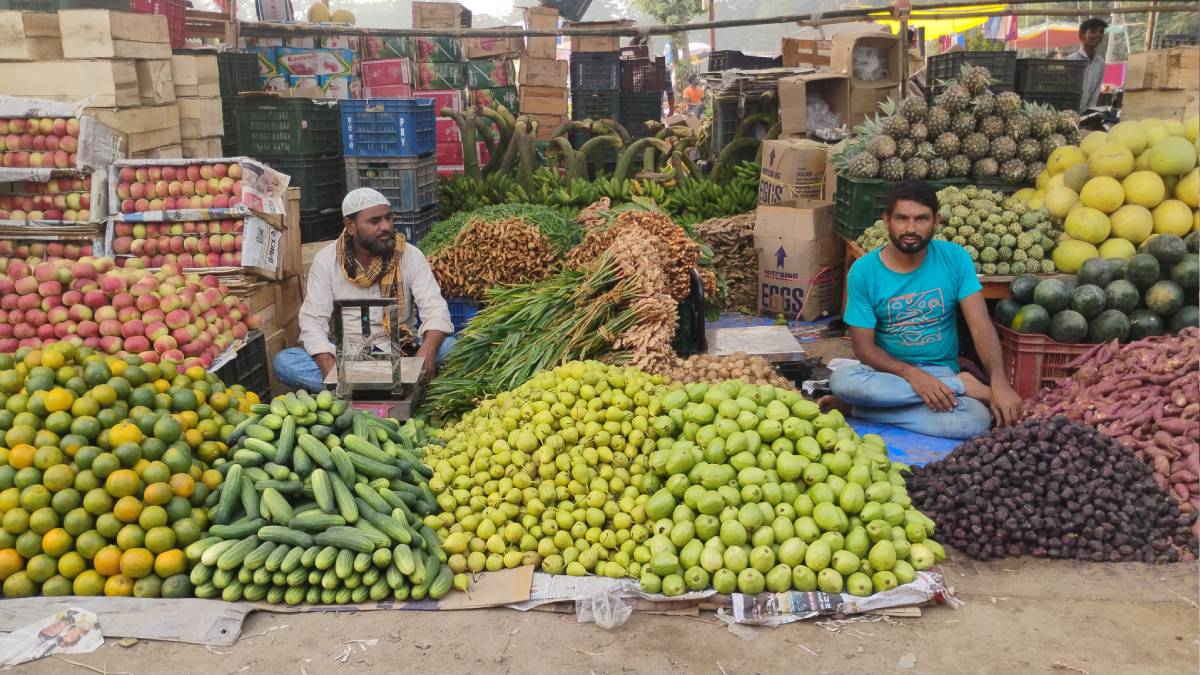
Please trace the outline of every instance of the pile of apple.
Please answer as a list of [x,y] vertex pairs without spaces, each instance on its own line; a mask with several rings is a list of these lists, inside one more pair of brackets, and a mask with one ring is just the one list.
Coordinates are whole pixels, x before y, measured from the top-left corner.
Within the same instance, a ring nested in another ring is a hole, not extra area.
[[74,118],[0,118],[0,132],[3,136],[3,145],[0,149],[0,163],[3,167],[24,168],[51,168],[66,169],[75,168],[79,129],[79,120]]
[[91,218],[91,176],[78,178],[55,178],[45,182],[35,182],[5,183],[9,191],[0,194],[0,220],[22,220],[80,222],[88,222]]
[[31,258],[42,260],[56,261],[62,259],[73,261],[93,255],[93,246],[90,240],[66,241],[49,241],[0,239],[0,257],[24,259]]
[[251,316],[247,304],[229,293],[216,276],[182,272],[167,264],[154,273],[143,269],[117,268],[112,258],[83,258],[77,261],[44,261],[31,264],[15,258],[0,258],[0,353],[11,353],[23,346],[37,347],[63,339],[111,354],[136,354],[149,363],[165,358],[181,364],[207,366],[234,341],[258,325],[257,317]]
[[118,265],[126,267],[157,268],[167,265],[185,269],[226,266],[240,266],[243,235],[243,222],[240,218],[219,220],[150,223],[136,223],[114,222],[113,253],[118,256]]
[[219,209],[235,207],[241,203],[242,185],[242,165],[235,163],[214,163],[210,164],[122,167],[118,173],[116,190],[120,213],[130,213],[182,209]]

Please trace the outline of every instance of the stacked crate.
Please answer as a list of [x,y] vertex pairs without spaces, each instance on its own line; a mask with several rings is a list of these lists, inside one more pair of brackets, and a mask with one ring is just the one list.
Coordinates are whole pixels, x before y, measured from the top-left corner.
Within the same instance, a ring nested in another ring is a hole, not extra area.
[[1121,113],[1121,119],[1138,120],[1152,118],[1167,119],[1181,122],[1197,115],[1200,110],[1200,46],[1181,46],[1129,55]]
[[340,105],[342,139],[345,155],[345,181],[347,190],[363,187],[377,189],[389,199],[395,219],[395,228],[411,241],[417,241],[426,234],[437,217],[438,179],[438,160],[435,154],[435,102],[429,99],[402,99],[371,99],[342,101]]
[[[455,38],[414,37],[412,41],[413,59],[413,96],[434,99],[436,121],[435,148],[437,167],[440,174],[462,173],[464,163],[463,152],[458,128],[453,120],[442,118],[438,114],[443,107],[463,110],[466,79],[463,45]],[[471,13],[459,4],[447,2],[412,2],[412,24],[414,29],[470,27]]]
[[0,25],[6,38],[0,41],[0,90],[9,95],[67,102],[87,101],[88,113],[124,135],[123,149],[128,156],[142,158],[181,157],[179,109],[176,103],[172,76],[170,39],[165,17],[104,10],[83,9],[47,14],[0,12]]
[[246,51],[224,51],[217,54],[219,89],[221,99],[223,128],[222,137],[222,155],[227,156],[234,156],[238,150],[237,139],[236,104],[238,93],[257,91],[261,86],[259,71],[258,55],[254,52]]
[[[621,68],[619,51],[589,52],[573,51],[570,58],[571,114],[573,120],[621,120]],[[616,148],[606,147],[601,150],[601,160],[606,170],[611,171],[616,168]],[[578,148],[588,139],[584,132],[577,132],[571,143]],[[618,39],[612,38],[614,45]]]
[[179,109],[181,145],[183,156],[187,158],[214,158],[223,156],[224,113],[222,104],[218,63],[216,55],[175,54],[172,59],[172,71],[175,99]]
[[340,204],[345,192],[341,126],[336,101],[254,94],[239,96],[236,105],[238,133],[238,154],[255,158],[274,169],[291,176],[290,186],[300,187],[300,229],[302,242],[319,241],[335,238],[341,230]]
[[[518,81],[518,92],[520,111],[538,122],[537,141],[549,140],[554,130],[567,120],[568,104],[568,94],[567,83],[569,67],[567,62],[556,60],[557,42],[556,37],[530,37],[526,39],[525,52],[519,64]],[[524,9],[524,21],[529,30],[552,30],[558,28],[559,14],[558,9],[547,7],[532,7]]]
[[524,50],[524,43],[521,39],[478,37],[464,40],[464,53],[467,58],[466,67],[466,78],[471,100],[474,104],[483,107],[498,108],[502,107],[515,116],[518,111],[518,98],[516,74],[516,60]]
[[645,122],[658,122],[662,119],[663,96],[668,87],[665,62],[664,57],[652,58],[626,58],[621,60],[621,73],[622,77],[620,121],[634,140],[652,135]]

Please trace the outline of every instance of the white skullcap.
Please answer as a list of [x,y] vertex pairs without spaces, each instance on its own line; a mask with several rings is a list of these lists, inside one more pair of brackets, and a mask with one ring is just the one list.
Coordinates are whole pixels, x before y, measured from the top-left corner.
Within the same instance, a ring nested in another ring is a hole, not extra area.
[[385,196],[377,190],[369,188],[358,188],[349,192],[344,198],[342,204],[342,212],[344,217],[348,217],[370,207],[379,206],[390,206],[389,202]]

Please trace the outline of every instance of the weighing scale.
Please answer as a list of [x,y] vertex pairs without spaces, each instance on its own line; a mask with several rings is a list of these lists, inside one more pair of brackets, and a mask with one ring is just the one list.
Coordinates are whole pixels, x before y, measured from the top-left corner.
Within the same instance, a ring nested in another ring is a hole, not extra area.
[[[327,374],[324,381],[326,388],[335,391],[340,398],[349,399],[354,407],[369,409],[382,415],[402,421],[410,418],[423,400],[425,393],[425,362],[424,358],[403,356],[394,346],[399,338],[399,307],[394,299],[369,299],[365,300],[335,300],[333,304],[333,327],[335,344],[338,350],[337,367]],[[381,308],[388,312],[391,331],[387,336],[386,350],[378,348],[379,337],[372,335],[371,312],[373,308]],[[347,347],[343,319],[345,310],[356,311],[361,325],[361,344],[353,349]]]
[[766,326],[732,327],[710,328],[705,330],[708,354],[716,356],[728,356],[738,353],[764,358],[783,376],[798,384],[810,379],[818,369],[824,370],[818,361],[808,356],[788,326],[772,325]]

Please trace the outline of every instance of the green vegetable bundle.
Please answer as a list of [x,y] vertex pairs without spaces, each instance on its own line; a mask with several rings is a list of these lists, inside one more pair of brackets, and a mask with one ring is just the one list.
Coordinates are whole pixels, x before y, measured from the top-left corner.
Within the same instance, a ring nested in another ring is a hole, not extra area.
[[470,221],[478,219],[496,221],[521,218],[529,225],[537,228],[550,242],[557,252],[562,253],[579,243],[583,233],[579,226],[566,218],[558,210],[545,206],[530,204],[498,204],[458,213],[435,224],[427,235],[417,244],[425,255],[429,256],[452,244],[456,236]]

